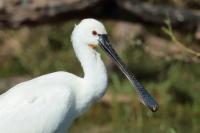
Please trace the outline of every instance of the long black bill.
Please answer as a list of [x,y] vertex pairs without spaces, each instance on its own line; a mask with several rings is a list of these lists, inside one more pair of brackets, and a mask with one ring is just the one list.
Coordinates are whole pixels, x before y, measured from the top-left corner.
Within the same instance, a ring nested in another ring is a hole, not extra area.
[[157,103],[154,99],[147,91],[144,87],[136,78],[131,71],[130,72],[125,64],[124,64],[115,51],[112,47],[110,43],[106,34],[101,34],[103,35],[99,35],[99,43],[101,48],[112,58],[120,69],[130,81],[135,88],[137,93],[138,94],[140,99],[143,104],[147,106],[150,110],[154,112],[158,110],[159,107]]

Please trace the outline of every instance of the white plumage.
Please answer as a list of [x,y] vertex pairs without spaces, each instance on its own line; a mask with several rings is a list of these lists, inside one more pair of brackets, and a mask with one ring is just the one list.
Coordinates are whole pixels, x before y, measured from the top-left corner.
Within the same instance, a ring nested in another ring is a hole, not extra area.
[[15,86],[0,96],[0,132],[3,133],[64,133],[70,125],[74,119],[80,115],[84,112],[96,101],[103,96],[106,89],[107,83],[107,79],[106,70],[98,52],[92,48],[98,46],[98,37],[95,33],[102,34],[106,34],[106,30],[102,24],[96,20],[92,19],[85,19],[80,22],[74,29],[72,36],[72,43],[76,54],[83,68],[84,72],[84,77],[82,78],[66,72],[57,72],[41,76],[36,78],[19,84]]
[[84,77],[82,78],[67,72],[57,72],[41,76],[37,78],[19,84],[9,90],[0,96],[0,133],[64,133],[73,121],[76,118],[86,111],[92,104],[103,96],[106,90],[107,82],[107,75],[105,67],[98,52],[93,48],[100,46],[115,62],[120,69],[122,71],[135,87],[142,102],[150,109],[155,112],[158,108],[158,104],[153,98],[137,80],[133,74],[126,67],[112,47],[107,37],[107,33],[102,23],[94,19],[83,19],[74,29],[71,38],[74,50],[80,62],[84,72]]

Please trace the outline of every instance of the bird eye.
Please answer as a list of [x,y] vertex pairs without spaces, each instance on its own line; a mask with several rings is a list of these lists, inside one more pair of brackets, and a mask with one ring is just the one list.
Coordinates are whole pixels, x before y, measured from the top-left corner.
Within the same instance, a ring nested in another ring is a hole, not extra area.
[[92,33],[95,37],[97,34],[97,33],[94,29],[94,31],[92,31]]

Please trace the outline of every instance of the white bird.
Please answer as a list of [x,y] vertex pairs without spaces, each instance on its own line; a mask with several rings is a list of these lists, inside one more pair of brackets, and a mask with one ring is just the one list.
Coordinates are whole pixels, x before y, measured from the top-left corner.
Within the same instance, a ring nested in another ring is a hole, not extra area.
[[102,23],[94,19],[83,19],[74,29],[71,38],[74,50],[83,68],[84,73],[84,77],[82,78],[67,72],[56,72],[41,76],[19,84],[13,87],[5,93],[0,95],[0,132],[3,133],[64,133],[75,119],[87,110],[92,104],[100,99],[105,93],[107,85],[107,76],[106,69],[102,61],[99,53],[94,48],[100,46],[107,53],[111,56],[119,67],[136,87],[135,87],[143,103],[149,107],[152,111],[156,111],[158,107],[157,103],[154,100],[143,87],[126,68],[110,45],[106,35],[107,33]]

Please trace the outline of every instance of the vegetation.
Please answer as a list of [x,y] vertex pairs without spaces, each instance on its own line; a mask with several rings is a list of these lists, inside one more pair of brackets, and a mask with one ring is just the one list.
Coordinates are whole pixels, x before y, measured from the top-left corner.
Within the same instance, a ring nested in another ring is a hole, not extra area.
[[[186,133],[190,132],[195,133],[199,133],[200,129],[199,125],[200,121],[200,87],[200,74],[199,63],[190,61],[180,60],[173,58],[167,60],[160,57],[155,57],[144,50],[145,45],[149,45],[143,42],[143,35],[132,37],[122,50],[118,49],[120,55],[144,85],[156,98],[161,106],[158,112],[153,113],[143,106],[138,100],[135,92],[128,81],[110,61],[104,54],[102,55],[108,68],[110,81],[109,83],[107,96],[113,95],[109,101],[103,101],[96,105],[88,112],[75,122],[71,130],[72,133],[80,132],[85,133],[98,133],[102,132],[107,133],[130,133],[134,132],[141,133]],[[26,76],[33,77],[47,73],[63,70],[71,72],[81,76],[82,75],[82,71],[72,49],[70,39],[70,35],[74,25],[78,21],[74,20],[63,24],[53,25],[46,25],[30,28],[24,27],[17,30],[5,30],[0,33],[1,60],[0,61],[1,66],[0,73],[0,78],[3,79],[19,76]],[[147,27],[147,32],[151,32],[154,36],[158,36],[158,31],[164,39],[169,39],[163,32],[160,27],[154,27],[153,33],[151,27]],[[115,40],[112,35],[112,29],[116,22],[104,21],[109,30],[111,40]],[[124,96],[130,100],[128,101],[118,101],[118,95]],[[3,90],[9,87],[0,83],[0,88]],[[195,42],[194,38],[188,41],[183,38],[183,42]],[[141,45],[138,45],[138,39]]]

